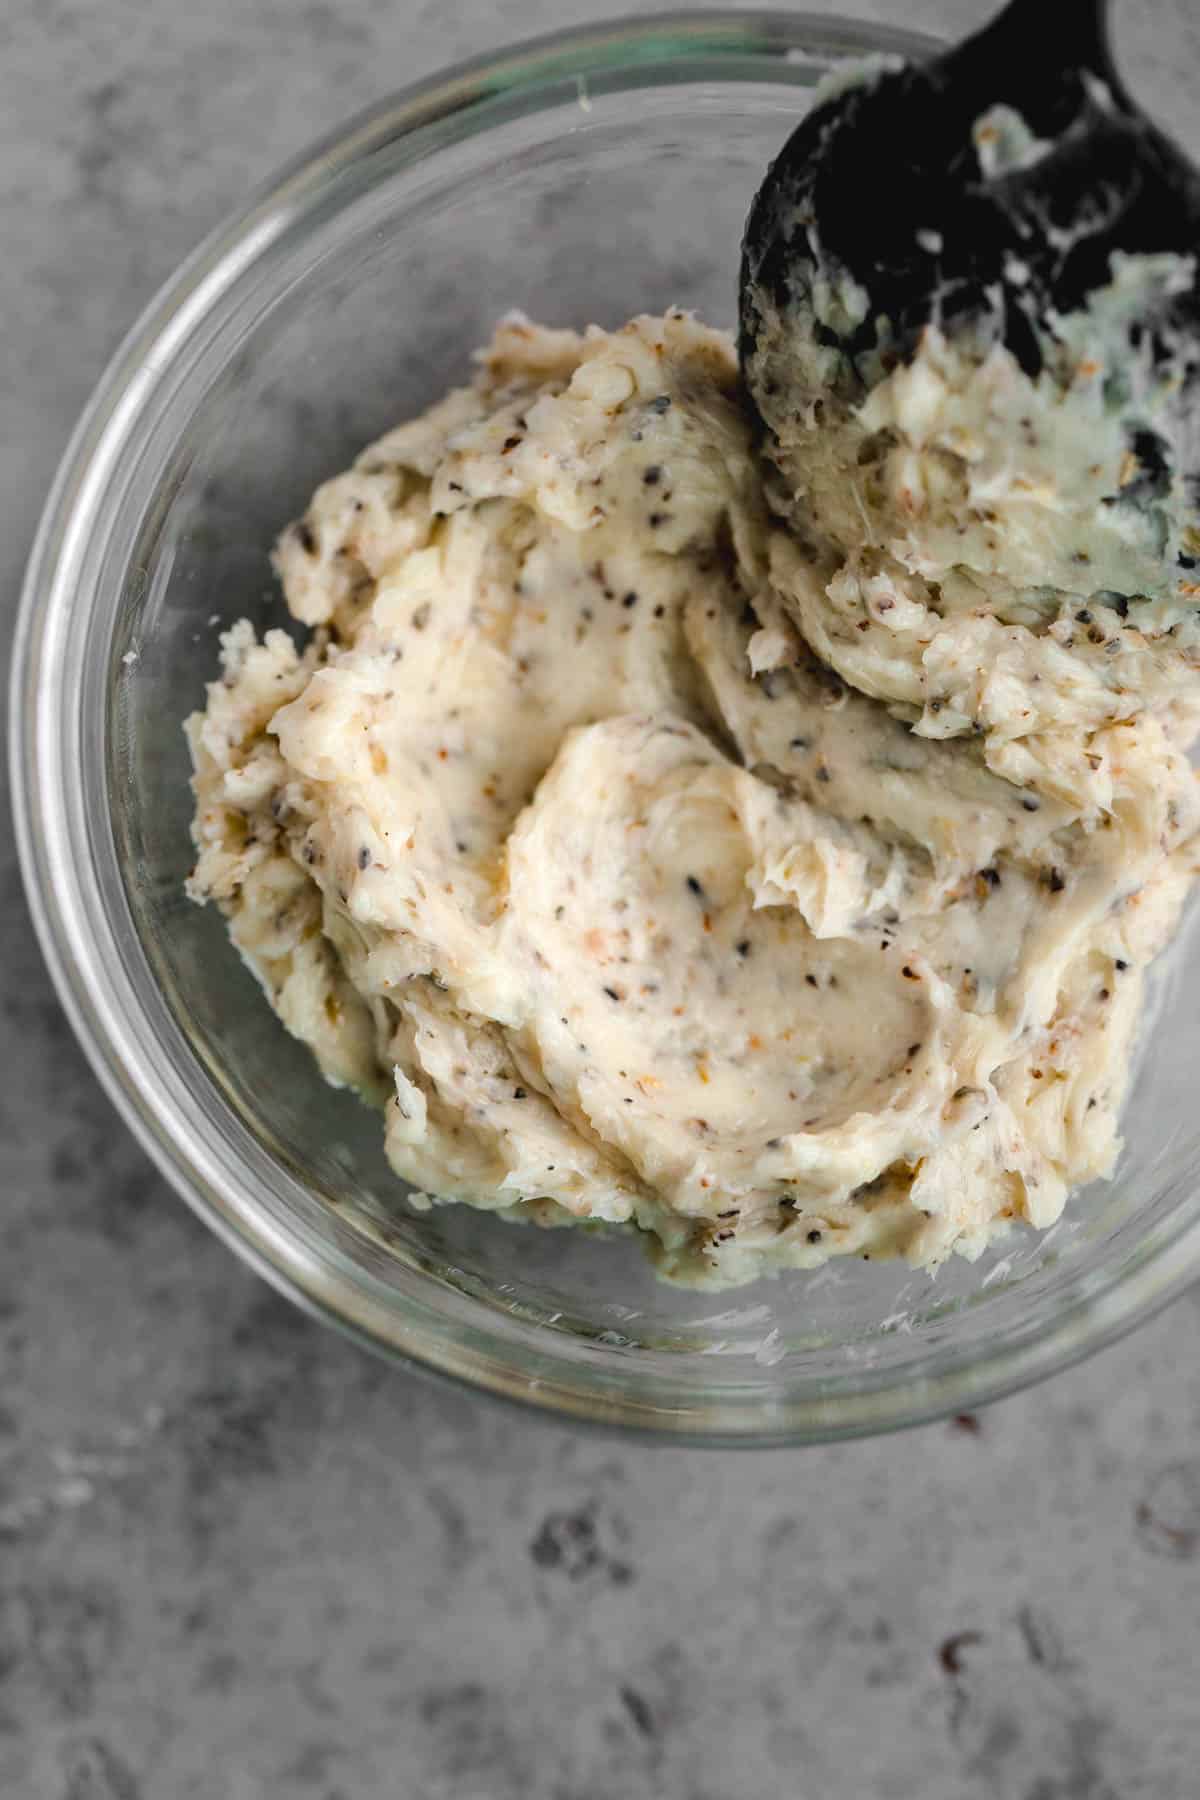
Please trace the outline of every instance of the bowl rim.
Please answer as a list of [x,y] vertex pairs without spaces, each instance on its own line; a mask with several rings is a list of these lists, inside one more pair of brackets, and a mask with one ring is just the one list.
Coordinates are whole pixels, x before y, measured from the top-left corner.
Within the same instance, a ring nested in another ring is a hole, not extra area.
[[926,53],[937,40],[885,25],[799,13],[716,10],[661,13],[541,34],[509,49],[456,64],[366,108],[286,164],[209,234],[153,297],[111,359],[76,427],[47,499],[27,566],[14,642],[9,719],[10,781],[18,856],[37,936],[63,1007],[100,1082],[142,1147],[188,1205],[256,1271],[304,1309],[375,1352],[465,1386],[573,1420],[702,1445],[795,1445],[875,1434],[976,1408],[1082,1359],[1172,1300],[1200,1272],[1200,1209],[1193,1194],[1180,1201],[1172,1226],[1107,1284],[1079,1294],[1046,1325],[990,1355],[975,1346],[935,1374],[819,1395],[740,1399],[735,1394],[672,1405],[669,1385],[658,1400],[630,1393],[616,1366],[603,1383],[587,1368],[555,1373],[551,1358],[535,1378],[503,1356],[504,1340],[486,1333],[448,1334],[444,1317],[430,1331],[322,1264],[272,1222],[216,1155],[202,1155],[171,1129],[179,1101],[134,1079],[139,1000],[119,960],[102,984],[89,983],[77,951],[88,917],[72,860],[77,846],[64,803],[68,790],[52,672],[73,597],[71,575],[134,426],[180,342],[330,181],[392,143],[497,99],[560,93],[564,82],[692,65],[711,73],[753,60],[779,80],[798,58],[879,52]]

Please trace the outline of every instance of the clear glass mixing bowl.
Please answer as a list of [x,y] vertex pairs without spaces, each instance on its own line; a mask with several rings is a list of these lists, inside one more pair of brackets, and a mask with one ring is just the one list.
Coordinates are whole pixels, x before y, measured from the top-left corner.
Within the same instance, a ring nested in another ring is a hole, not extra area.
[[104,1084],[165,1175],[220,1234],[284,1291],[379,1350],[561,1413],[704,1440],[789,1443],[863,1433],[971,1407],[1092,1349],[1178,1290],[1200,1263],[1200,1112],[1191,1097],[1200,962],[1181,944],[1159,982],[1157,1021],[1127,1113],[1128,1145],[1116,1182],[1077,1197],[1059,1228],[929,1276],[857,1261],[711,1298],[658,1285],[634,1243],[516,1228],[461,1207],[411,1214],[382,1158],[380,1121],[348,1094],[324,1086],[306,1052],[283,1033],[225,938],[220,917],[187,902],[189,767],[180,726],[215,669],[217,629],[246,614],[261,628],[281,613],[266,554],[278,528],[370,438],[467,375],[469,352],[513,305],[549,323],[620,322],[633,311],[683,303],[714,323],[733,319],[740,228],[756,183],[830,65],[850,53],[928,47],[897,31],[770,13],[703,14],[614,25],[556,37],[458,70],[380,106],[293,166],[203,246],[155,302],[114,360],[76,434],[46,512],[28,575],[14,678],[13,765],[17,826],[36,926],[65,1004]]

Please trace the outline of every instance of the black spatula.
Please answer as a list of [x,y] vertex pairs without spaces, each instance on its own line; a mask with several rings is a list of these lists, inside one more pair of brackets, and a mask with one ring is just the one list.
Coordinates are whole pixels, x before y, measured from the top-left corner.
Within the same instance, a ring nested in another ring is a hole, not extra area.
[[[904,358],[931,322],[950,335],[985,322],[1030,375],[1037,376],[1054,316],[1078,311],[1112,276],[1114,253],[1195,255],[1200,248],[1200,178],[1185,157],[1133,102],[1113,65],[1105,29],[1107,0],[1012,0],[995,21],[965,43],[923,65],[892,68],[836,94],[806,117],[770,169],[751,210],[744,237],[740,305],[740,353],[750,397],[767,423],[787,384],[787,321],[801,318],[822,344],[843,353],[842,378],[867,388],[883,366]],[[1136,448],[1147,482],[1162,481],[1164,460],[1175,459],[1175,475],[1200,487],[1200,282],[1193,264],[1166,291],[1155,287],[1128,323],[1129,343],[1172,367],[1174,424],[1165,443],[1149,428]],[[867,293],[866,317],[847,319],[812,302],[815,288],[848,279]],[[785,327],[770,362],[756,354],[771,310]]]

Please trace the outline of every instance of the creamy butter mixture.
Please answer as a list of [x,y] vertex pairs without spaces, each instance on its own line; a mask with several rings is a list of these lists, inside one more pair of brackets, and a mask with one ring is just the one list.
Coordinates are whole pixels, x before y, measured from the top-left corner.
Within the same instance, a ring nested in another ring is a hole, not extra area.
[[[996,354],[972,359],[931,336],[919,359],[855,402],[828,380],[778,432],[768,480],[748,436],[729,338],[676,313],[582,336],[507,320],[482,358],[476,382],[381,440],[320,491],[276,552],[287,604],[308,642],[239,624],[223,636],[223,674],[187,726],[196,772],[194,899],[216,901],[285,1026],[310,1046],[326,1075],[384,1103],[389,1160],[420,1192],[547,1223],[631,1222],[669,1277],[716,1286],[854,1251],[933,1266],[953,1249],[973,1256],[1016,1221],[1048,1226],[1073,1185],[1110,1172],[1146,964],[1168,937],[1196,867],[1197,790],[1185,756],[1195,725],[1196,600],[1165,580],[1144,515],[1100,504],[1121,474],[1085,375],[1065,410]],[[1065,580],[1084,555],[1102,572],[1083,599]]]
[[[929,328],[912,356],[872,382],[851,376],[840,356],[771,311],[758,360],[761,380],[786,363],[788,399],[768,408],[771,504],[794,528],[772,544],[773,582],[812,647],[862,692],[906,707],[922,736],[983,733],[992,767],[1018,779],[1031,759],[1101,806],[1106,786],[1079,777],[1078,752],[1086,732],[1153,707],[1168,719],[1178,705],[1190,737],[1200,681],[1200,496],[1139,460],[1133,445],[1160,441],[1140,426],[1164,410],[1151,366],[1132,367],[1117,334],[1150,290],[1172,291],[1180,259],[1129,259],[1090,312],[1062,322],[1041,377],[1031,381],[1007,349],[982,334],[972,342]],[[1112,396],[1117,366],[1125,392],[1119,404]],[[853,317],[867,302],[852,294]]]

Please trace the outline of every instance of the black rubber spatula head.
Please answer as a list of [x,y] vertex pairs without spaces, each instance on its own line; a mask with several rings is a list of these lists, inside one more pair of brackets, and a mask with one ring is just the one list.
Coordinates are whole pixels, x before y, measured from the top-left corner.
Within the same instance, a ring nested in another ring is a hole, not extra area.
[[968,41],[921,66],[879,65],[829,94],[800,125],[772,166],[752,206],[744,237],[740,301],[740,355],[749,394],[769,432],[789,405],[812,404],[812,347],[825,351],[824,372],[851,399],[908,356],[928,326],[1002,343],[1033,379],[1058,349],[1061,319],[1087,310],[1124,273],[1114,329],[1131,353],[1162,371],[1162,416],[1129,421],[1145,481],[1162,486],[1166,460],[1180,479],[1200,485],[1200,292],[1195,259],[1200,246],[1200,179],[1188,161],[1135,105],[1114,69],[1107,39],[1105,0],[1013,0],[992,23]]

